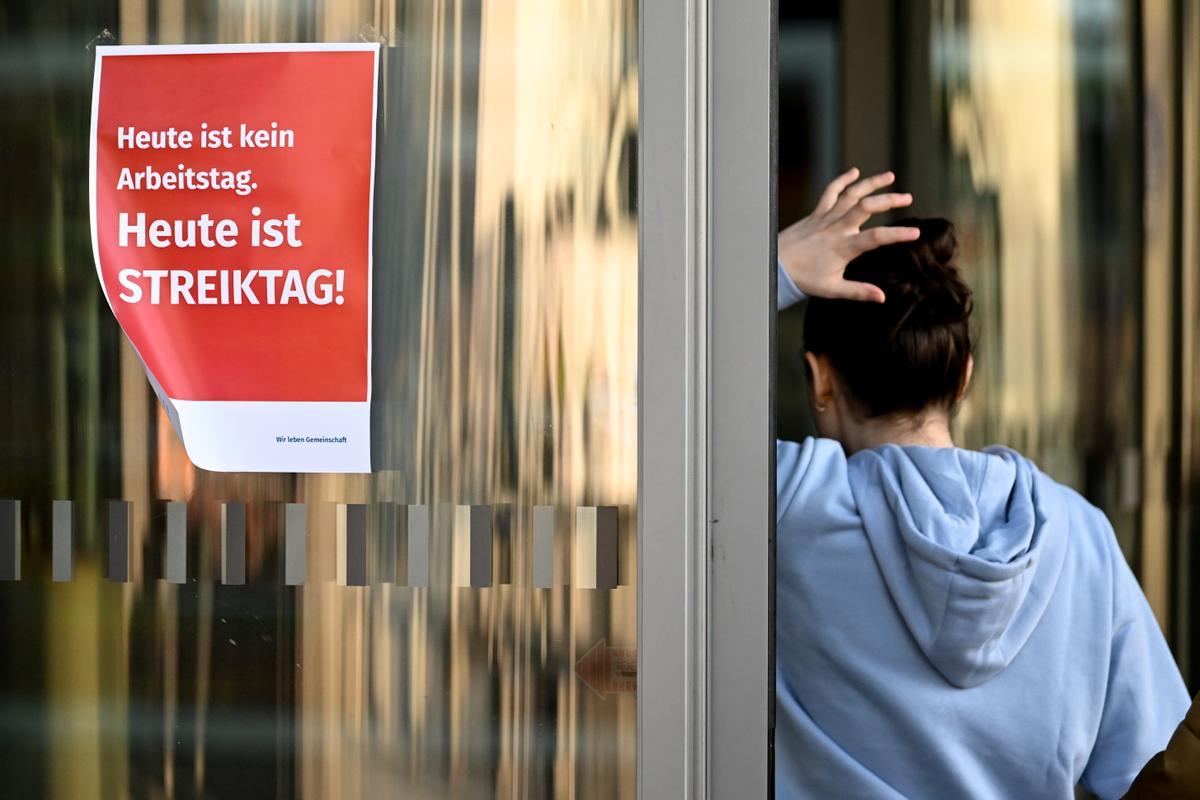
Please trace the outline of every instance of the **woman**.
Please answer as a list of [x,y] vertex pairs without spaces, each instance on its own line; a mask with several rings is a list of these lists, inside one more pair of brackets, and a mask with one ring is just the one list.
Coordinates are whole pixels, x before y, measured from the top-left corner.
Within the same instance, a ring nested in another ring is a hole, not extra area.
[[780,798],[1072,798],[1078,782],[1102,798],[1119,798],[1148,759],[1163,747],[1188,708],[1188,696],[1165,641],[1102,512],[1011,449],[992,446],[979,453],[954,447],[949,422],[970,381],[973,362],[969,326],[973,296],[956,269],[954,229],[945,220],[914,220],[859,232],[871,215],[911,204],[906,194],[872,194],[893,181],[890,172],[860,181],[853,169],[830,184],[813,214],[779,234],[779,306],[809,298],[805,322],[805,355],[818,438],[777,444],[777,671],[776,786]]

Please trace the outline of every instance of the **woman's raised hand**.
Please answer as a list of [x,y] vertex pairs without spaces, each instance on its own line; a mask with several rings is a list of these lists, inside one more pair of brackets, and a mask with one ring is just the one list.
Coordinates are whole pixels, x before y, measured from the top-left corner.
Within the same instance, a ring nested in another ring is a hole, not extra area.
[[884,245],[917,239],[920,233],[918,228],[881,226],[864,230],[860,229],[873,215],[910,205],[913,197],[906,193],[873,193],[895,182],[895,175],[889,171],[857,181],[859,170],[854,167],[829,183],[812,213],[781,231],[778,237],[779,260],[797,287],[807,295],[816,297],[881,302],[885,300],[883,291],[873,284],[846,280],[843,274],[848,263],[860,254]]

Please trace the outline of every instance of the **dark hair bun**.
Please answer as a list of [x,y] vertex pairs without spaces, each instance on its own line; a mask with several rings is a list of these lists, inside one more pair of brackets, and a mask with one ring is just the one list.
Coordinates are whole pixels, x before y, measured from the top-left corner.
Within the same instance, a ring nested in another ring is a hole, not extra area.
[[[883,290],[890,297],[894,293],[902,296],[909,305],[911,315],[916,315],[930,324],[950,324],[966,320],[973,309],[972,293],[961,278],[954,262],[959,248],[952,223],[942,218],[900,220],[896,225],[916,227],[921,230],[921,237],[914,242],[866,254],[847,267],[846,278],[876,283],[889,282],[892,286]],[[903,261],[890,277],[882,263],[902,255]]]
[[810,352],[827,354],[852,395],[868,416],[920,411],[931,406],[952,409],[962,389],[972,349],[968,323],[973,307],[972,291],[961,278],[955,262],[958,248],[953,225],[943,218],[898,220],[894,225],[920,228],[918,240],[890,245],[862,254],[847,266],[845,278],[875,284],[884,291],[886,298],[884,305],[816,298],[810,301],[805,320],[805,346]]

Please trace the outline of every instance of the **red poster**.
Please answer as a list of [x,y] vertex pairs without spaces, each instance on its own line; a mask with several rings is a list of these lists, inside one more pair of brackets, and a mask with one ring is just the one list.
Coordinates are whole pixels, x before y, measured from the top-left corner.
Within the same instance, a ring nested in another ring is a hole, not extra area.
[[371,243],[378,49],[375,44],[99,47],[95,71],[91,149],[92,234],[98,275],[113,313],[145,364],[150,379],[176,425],[191,460],[202,468],[228,471],[369,472]]

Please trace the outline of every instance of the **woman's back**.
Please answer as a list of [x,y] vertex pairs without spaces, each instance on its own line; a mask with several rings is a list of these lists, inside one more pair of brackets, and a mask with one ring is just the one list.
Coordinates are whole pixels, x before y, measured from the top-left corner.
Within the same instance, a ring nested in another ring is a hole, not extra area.
[[1071,797],[1079,780],[1102,797],[1119,797],[1148,758],[1164,746],[1189,700],[1166,644],[1101,512],[1012,451],[1000,448],[981,453],[952,448],[886,446],[860,451],[847,459],[841,445],[829,439],[809,439],[804,444],[778,443],[777,659],[776,793],[781,797]]

